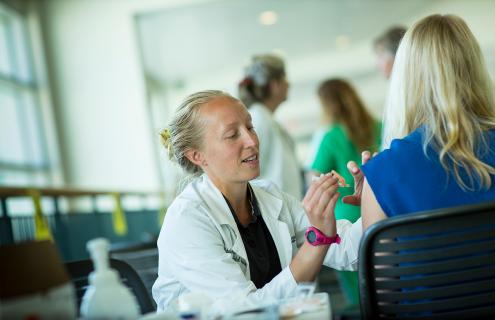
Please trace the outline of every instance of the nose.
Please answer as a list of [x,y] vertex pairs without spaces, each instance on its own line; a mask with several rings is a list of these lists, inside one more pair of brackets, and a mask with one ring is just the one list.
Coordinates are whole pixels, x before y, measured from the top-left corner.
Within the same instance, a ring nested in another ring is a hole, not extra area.
[[257,148],[259,143],[257,135],[255,131],[253,130],[247,130],[246,128],[246,132],[245,136],[244,141],[246,147],[255,147]]

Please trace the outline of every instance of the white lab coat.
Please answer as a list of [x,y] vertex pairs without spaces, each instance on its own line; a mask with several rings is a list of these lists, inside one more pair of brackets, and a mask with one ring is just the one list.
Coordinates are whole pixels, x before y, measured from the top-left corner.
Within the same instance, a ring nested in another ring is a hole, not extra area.
[[303,185],[303,179],[300,166],[295,151],[295,145],[292,139],[288,133],[275,119],[270,111],[263,104],[255,103],[249,107],[248,111],[251,115],[255,131],[259,137],[260,145],[259,155],[260,163],[260,174],[259,178],[269,180],[276,184],[281,190],[292,195],[298,199],[302,199]]
[[[153,287],[153,296],[160,312],[175,303],[179,296],[188,292],[198,292],[203,293],[214,299],[236,296],[253,303],[275,299],[287,298],[293,295],[297,284],[288,266],[296,253],[305,240],[304,233],[309,224],[306,214],[299,201],[289,195],[282,192],[271,182],[264,180],[250,182],[256,198],[263,218],[276,246],[280,260],[282,271],[262,288],[257,289],[250,279],[249,263],[243,242],[232,214],[223,196],[204,173],[202,176],[192,181],[168,208],[158,240],[159,258],[158,278]],[[362,232],[361,221],[352,224],[346,220],[337,220],[337,230],[342,239],[341,245],[331,245],[323,264],[337,269],[356,270],[358,247]]]

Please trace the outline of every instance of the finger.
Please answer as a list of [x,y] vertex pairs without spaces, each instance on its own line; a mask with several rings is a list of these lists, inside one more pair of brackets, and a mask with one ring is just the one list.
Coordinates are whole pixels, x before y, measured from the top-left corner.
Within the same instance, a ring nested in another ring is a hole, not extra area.
[[333,185],[335,186],[335,191],[338,186],[338,179],[330,176],[326,176],[322,184],[318,185],[315,184],[315,188],[314,192],[304,200],[304,207],[309,214],[317,213],[319,209],[318,205],[324,192]]
[[329,213],[332,214],[334,220],[334,210],[338,200],[340,193],[338,192],[334,192],[336,193],[332,196],[325,209],[325,213]]
[[347,168],[350,173],[354,176],[358,174],[359,174],[360,170],[357,164],[353,161],[349,161],[347,164]]
[[338,189],[338,185],[335,184],[323,190],[319,198],[314,200],[318,200],[317,201],[314,207],[314,211],[312,213],[317,216],[321,217],[327,214],[326,208],[328,204],[336,194]]
[[360,206],[360,202],[359,198],[353,195],[349,195],[342,198],[342,202],[346,204],[357,206]]
[[314,193],[316,190],[318,186],[319,176],[317,179],[313,180],[312,181],[303,199],[303,203],[307,202],[308,201],[312,198]]
[[322,184],[326,179],[326,177],[330,174],[328,173],[326,174],[322,174],[313,176],[311,180],[310,188],[308,188],[308,192],[305,194],[309,195],[307,194],[311,195],[311,193],[315,191],[318,186]]
[[335,209],[336,204],[340,195],[340,193],[336,192],[332,197],[325,209],[325,217],[326,219],[322,222],[328,227],[330,227],[330,230],[327,236],[332,236],[336,234],[337,232],[336,228]]
[[362,162],[363,166],[371,157],[371,154],[368,150],[362,152]]

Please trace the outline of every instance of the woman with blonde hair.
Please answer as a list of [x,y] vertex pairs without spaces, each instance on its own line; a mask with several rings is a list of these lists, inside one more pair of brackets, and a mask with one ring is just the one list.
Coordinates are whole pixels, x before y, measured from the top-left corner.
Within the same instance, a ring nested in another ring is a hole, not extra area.
[[162,132],[162,139],[171,159],[194,177],[168,208],[158,240],[159,257],[158,278],[153,287],[153,294],[159,310],[173,307],[181,296],[189,292],[203,293],[213,300],[220,299],[227,303],[246,303],[261,304],[295,296],[297,283],[314,280],[322,264],[339,269],[355,270],[359,243],[362,231],[360,222],[352,225],[347,220],[335,221],[334,208],[339,195],[336,177],[328,174],[312,184],[302,202],[284,192],[267,180],[251,181],[260,175],[259,141],[249,113],[240,101],[221,91],[203,91],[188,96],[177,111],[168,128]]
[[[312,171],[318,175],[327,173],[333,170],[339,172],[352,187],[352,176],[346,169],[347,161],[359,161],[361,152],[365,150],[377,151],[380,144],[381,124],[373,118],[351,84],[342,79],[335,78],[323,81],[318,88],[319,99],[324,112],[324,116],[330,125],[320,143],[311,167]],[[338,273],[339,282],[349,306],[355,306],[359,304],[359,292],[357,272],[342,271]],[[336,205],[335,212],[336,219],[346,219],[354,223],[360,216],[360,208],[355,206],[343,203],[340,199],[352,193],[352,188],[341,188],[339,200]]]
[[[381,152],[363,166],[365,180],[354,162],[348,166],[354,174],[358,187],[355,196],[346,199],[357,204],[362,189],[361,208],[364,229],[381,219],[415,212],[495,200],[495,190],[493,182],[495,171],[495,105],[491,82],[486,69],[480,48],[473,34],[461,18],[451,15],[431,15],[414,24],[406,33],[399,47],[393,69],[389,97],[385,113],[383,142],[385,150]],[[365,153],[365,162],[369,157],[369,153]]]

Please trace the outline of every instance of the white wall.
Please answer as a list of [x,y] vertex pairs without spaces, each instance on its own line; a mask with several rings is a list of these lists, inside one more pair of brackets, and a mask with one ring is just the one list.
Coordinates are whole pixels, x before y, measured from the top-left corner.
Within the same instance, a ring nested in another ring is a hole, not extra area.
[[51,63],[51,71],[63,161],[65,165],[66,181],[68,185],[90,188],[112,188],[136,190],[156,189],[161,185],[160,173],[156,151],[157,137],[151,128],[146,100],[146,94],[134,26],[134,15],[141,10],[152,10],[155,6],[163,7],[186,4],[192,1],[176,0],[151,1],[147,0],[47,0],[42,3],[47,40],[45,44]]

